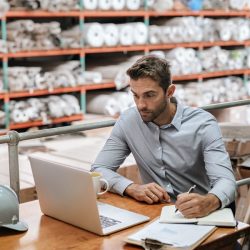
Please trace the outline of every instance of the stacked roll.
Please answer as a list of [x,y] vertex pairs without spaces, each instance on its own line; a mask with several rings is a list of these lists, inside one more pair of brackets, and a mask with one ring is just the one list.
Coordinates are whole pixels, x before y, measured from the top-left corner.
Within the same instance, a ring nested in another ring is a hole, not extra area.
[[120,45],[127,46],[135,44],[146,44],[148,37],[148,28],[143,22],[139,22],[118,24],[109,23],[103,24],[95,22],[90,23],[85,23],[82,34],[79,26],[75,26],[68,30],[62,32],[60,36],[61,46],[64,48],[79,48],[82,40],[85,46],[90,47],[115,46]]
[[13,101],[15,100],[10,101],[10,120],[15,123],[19,123],[38,120],[42,119],[45,122],[51,118],[56,118],[60,117],[69,116],[81,113],[80,106],[78,101],[76,97],[72,95],[62,95],[60,96],[52,95],[47,98],[30,98],[24,101]]
[[30,50],[42,50],[47,49],[45,50],[53,49],[59,47],[58,41],[58,37],[61,31],[60,24],[59,22],[41,23],[36,23],[31,20],[20,20],[16,21],[7,23],[7,30],[8,50],[12,52]]
[[249,98],[249,94],[246,86],[243,81],[241,77],[227,77],[223,78],[218,78],[204,81],[201,83],[195,82],[191,82],[187,84],[183,85],[177,85],[175,96],[182,102],[188,105],[197,106],[202,106],[214,103],[233,101],[242,99]]
[[93,94],[88,94],[87,97],[87,111],[88,113],[101,114],[107,115],[116,116],[120,114],[124,111],[130,107],[134,105],[133,97],[128,92],[124,92],[120,91],[121,92],[117,92],[109,93],[108,92]]
[[9,10],[10,6],[7,0],[1,0],[0,3],[0,17],[4,16],[7,11]]
[[36,10],[40,9],[48,11],[55,12],[63,11],[78,10],[79,8],[79,1],[77,0],[52,0],[54,1],[46,0],[10,0],[11,7],[15,8],[20,7],[24,7],[29,10]]

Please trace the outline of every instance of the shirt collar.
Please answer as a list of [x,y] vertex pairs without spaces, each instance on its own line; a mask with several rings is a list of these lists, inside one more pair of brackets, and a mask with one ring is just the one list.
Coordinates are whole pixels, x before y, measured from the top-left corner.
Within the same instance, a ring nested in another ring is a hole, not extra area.
[[179,131],[181,126],[183,113],[184,108],[182,104],[174,97],[172,97],[171,100],[171,102],[176,104],[177,108],[176,107],[176,112],[172,121],[170,124],[162,125],[163,126],[159,127],[163,129],[169,127],[169,125],[175,126],[174,127]]

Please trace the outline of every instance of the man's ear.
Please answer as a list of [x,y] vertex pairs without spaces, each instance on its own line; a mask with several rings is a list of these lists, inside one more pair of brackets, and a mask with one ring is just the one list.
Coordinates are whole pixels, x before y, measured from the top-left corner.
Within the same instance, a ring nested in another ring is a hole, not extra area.
[[170,85],[167,90],[166,95],[167,98],[171,98],[172,97],[174,93],[176,88],[174,84],[170,84]]

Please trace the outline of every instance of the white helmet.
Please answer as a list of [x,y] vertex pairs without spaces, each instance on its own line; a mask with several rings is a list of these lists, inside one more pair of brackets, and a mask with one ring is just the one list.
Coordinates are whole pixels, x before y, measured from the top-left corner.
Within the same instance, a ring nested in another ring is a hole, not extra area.
[[18,199],[16,194],[12,189],[7,186],[3,185],[0,185],[0,227],[4,227],[12,229],[19,231],[27,231],[28,227],[26,223],[19,221],[19,204]]

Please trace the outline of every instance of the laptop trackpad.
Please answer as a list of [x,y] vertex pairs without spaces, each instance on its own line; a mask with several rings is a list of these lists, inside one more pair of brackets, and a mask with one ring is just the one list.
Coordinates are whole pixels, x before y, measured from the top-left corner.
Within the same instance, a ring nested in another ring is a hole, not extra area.
[[104,203],[100,202],[99,202],[97,202],[98,206],[99,213],[101,217],[108,217],[108,223],[112,224],[113,223],[113,225],[111,225],[104,227],[104,231],[117,229],[117,231],[122,229],[125,228],[138,224],[149,220],[149,217],[136,213],[120,208]]

